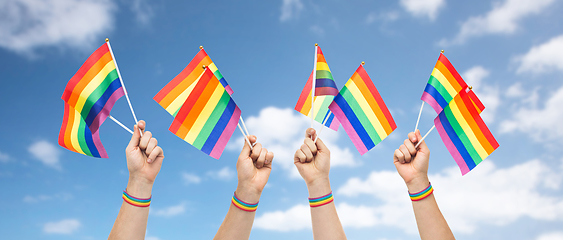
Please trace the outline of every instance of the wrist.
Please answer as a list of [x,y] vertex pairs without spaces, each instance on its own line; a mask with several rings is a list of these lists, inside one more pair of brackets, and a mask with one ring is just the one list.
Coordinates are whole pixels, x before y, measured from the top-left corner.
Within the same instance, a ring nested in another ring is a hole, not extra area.
[[235,193],[237,197],[238,198],[244,202],[253,203],[259,202],[259,200],[261,195],[261,191],[253,188],[245,187],[239,185],[236,190]]
[[407,182],[406,183],[408,190],[410,193],[414,193],[419,192],[427,188],[429,184],[430,183],[428,178],[427,175],[419,177],[415,178],[414,177],[411,181]]
[[308,183],[307,184],[308,191],[309,193],[309,197],[317,197],[325,195],[331,192],[330,182],[328,177],[324,178],[320,178],[315,180]]
[[153,183],[145,180],[140,179],[130,178],[127,187],[126,191],[133,196],[140,198],[150,198],[152,194],[152,191]]

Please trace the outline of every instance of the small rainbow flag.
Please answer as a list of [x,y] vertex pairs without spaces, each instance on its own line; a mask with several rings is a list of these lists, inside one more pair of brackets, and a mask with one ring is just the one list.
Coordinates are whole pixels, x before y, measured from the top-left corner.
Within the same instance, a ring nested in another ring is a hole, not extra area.
[[214,158],[219,159],[228,141],[232,135],[238,123],[241,114],[240,110],[229,94],[214,74],[210,68],[206,68],[199,80],[195,85],[186,100],[177,113],[169,130],[195,147]]
[[64,147],[72,151],[91,156],[107,158],[107,155],[99,139],[98,132],[99,128],[109,115],[111,110],[118,99],[125,95],[121,81],[119,78],[115,63],[107,41],[93,53],[79,69],[75,75],[69,80],[61,98],[65,101],[65,112],[59,138],[59,144]]
[[360,66],[341,90],[332,103],[329,108],[336,116],[360,153],[362,155],[374,147],[390,134],[396,129],[396,125],[389,111],[375,86],[362,65]]
[[422,95],[421,99],[433,107],[435,111],[439,114],[459,92],[466,89],[467,85],[447,58],[441,52],[439,58],[433,70],[429,80]]
[[202,48],[190,62],[180,73],[163,88],[161,89],[153,99],[156,101],[172,115],[176,116],[182,105],[186,100],[204,71],[203,64],[211,70],[229,94],[233,94],[233,91],[203,48]]
[[450,153],[460,168],[462,175],[466,174],[493,152],[499,145],[480,116],[479,113],[483,110],[476,101],[480,103],[472,91],[460,91],[435,119],[434,122],[439,134]]
[[[315,121],[322,123],[327,119],[325,125],[326,126],[336,131],[340,124],[333,114],[330,113],[328,107],[338,93],[336,85],[323,53],[322,52],[320,46],[317,46],[317,57],[315,82],[314,113],[313,117]],[[295,110],[311,118],[311,109],[312,99],[311,101],[313,77],[315,70],[313,70],[301,94],[295,107]]]

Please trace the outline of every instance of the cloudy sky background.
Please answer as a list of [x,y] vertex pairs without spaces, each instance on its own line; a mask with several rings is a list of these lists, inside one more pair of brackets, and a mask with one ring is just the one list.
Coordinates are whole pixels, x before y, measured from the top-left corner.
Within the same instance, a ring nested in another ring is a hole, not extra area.
[[[422,92],[441,49],[485,104],[483,117],[501,147],[464,178],[435,131],[426,139],[431,151],[430,176],[438,203],[457,239],[523,239],[546,240],[562,239],[563,205],[563,160],[560,149],[563,139],[563,81],[563,28],[563,1],[549,0],[453,1],[449,0],[343,1],[284,0],[280,1],[226,1],[68,0],[5,0],[0,3],[0,58],[1,73],[0,104],[0,192],[1,234],[8,239],[106,239],[122,202],[121,195],[128,178],[124,150],[131,135],[109,120],[101,128],[101,137],[110,159],[97,159],[70,152],[56,144],[64,108],[60,97],[67,82],[91,53],[108,37],[138,118],[144,120],[165,151],[165,162],[155,183],[146,239],[211,239],[222,222],[237,184],[235,162],[244,139],[236,131],[221,158],[216,160],[200,152],[168,131],[172,118],[151,98],[169,81],[180,72],[203,45],[235,92],[233,96],[251,133],[275,154],[273,173],[260,201],[251,239],[312,239],[306,187],[292,163],[292,155],[299,145],[310,122],[292,109],[313,67],[314,42],[320,44],[339,88],[343,85],[362,61],[397,123],[397,130],[367,154],[361,157],[341,127],[337,133],[326,129],[321,136],[332,151],[331,182],[339,215],[349,239],[389,240],[418,238],[414,217],[405,186],[392,164],[392,154],[415,125]],[[120,99],[111,114],[129,126],[134,124],[126,100]],[[420,128],[424,132],[431,127],[436,113],[427,105],[422,115]]]

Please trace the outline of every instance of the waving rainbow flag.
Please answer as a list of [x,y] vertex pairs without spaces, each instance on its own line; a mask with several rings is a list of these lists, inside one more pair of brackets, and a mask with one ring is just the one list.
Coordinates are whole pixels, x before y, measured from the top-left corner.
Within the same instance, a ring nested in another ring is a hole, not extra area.
[[316,70],[313,70],[301,94],[295,107],[295,110],[311,118],[312,93],[313,79],[314,72],[315,74],[315,83],[314,112],[313,116],[314,120],[322,124],[328,116],[325,125],[326,126],[336,131],[340,124],[333,114],[330,113],[328,107],[332,102],[335,96],[339,93],[328,65],[322,52],[320,46],[317,46],[317,55]]
[[421,98],[424,101],[433,107],[438,114],[446,107],[459,92],[466,89],[467,85],[447,58],[441,52],[439,58],[434,68]]
[[186,100],[204,71],[203,65],[209,68],[229,94],[233,94],[233,91],[215,65],[202,47],[200,47],[201,49],[185,68],[163,88],[161,89],[153,99],[156,101],[172,115],[176,116],[182,105]]
[[173,133],[200,150],[214,158],[219,159],[228,141],[232,135],[238,123],[241,113],[241,111],[220,82],[210,68],[206,68],[187,98],[177,113],[172,124],[169,129]]
[[99,128],[109,115],[111,110],[118,99],[125,95],[108,43],[107,41],[91,55],[68,82],[61,98],[65,101],[65,111],[61,128],[59,135],[59,144],[69,150],[90,156],[107,158],[107,155],[101,143],[98,132]]
[[360,153],[362,155],[374,147],[384,139],[396,129],[396,125],[389,111],[375,86],[362,65],[360,65],[356,71],[341,90],[332,103],[329,108],[336,116]]
[[440,135],[448,150],[460,168],[462,175],[466,174],[499,147],[499,145],[480,116],[479,114],[483,109],[476,104],[476,97],[472,92],[460,91],[434,120],[435,125]]

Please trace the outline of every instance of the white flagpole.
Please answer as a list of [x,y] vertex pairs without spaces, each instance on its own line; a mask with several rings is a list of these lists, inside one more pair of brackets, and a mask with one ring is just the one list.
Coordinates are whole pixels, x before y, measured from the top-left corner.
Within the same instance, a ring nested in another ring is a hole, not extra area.
[[324,119],[320,130],[317,135],[317,136],[314,141],[315,144],[317,140],[325,127],[326,122],[330,117],[332,114],[332,112],[329,112],[329,113],[325,119]]
[[246,126],[242,117],[241,115],[240,118],[240,119],[242,123],[242,125],[245,131],[247,136],[249,136],[250,135],[248,130]]
[[314,62],[314,66],[312,80],[312,93],[311,98],[312,96],[311,115],[311,128],[313,127],[314,121],[314,104],[315,96],[316,78],[317,59],[318,45],[319,44],[315,43],[315,49]]
[[424,135],[422,139],[418,141],[417,146],[416,144],[415,149],[418,148],[418,147],[424,139],[428,136],[431,131],[435,129],[435,125],[433,125],[433,127]]
[[112,116],[110,115],[109,114],[109,118],[114,121],[114,122],[120,126],[124,129],[132,134],[133,134],[133,131],[128,128],[123,124]]
[[253,150],[253,146],[251,145],[249,140],[247,136],[244,132],[240,125],[240,124],[237,123],[237,125],[245,139],[247,143],[250,147],[251,150]]
[[424,105],[424,103],[426,102],[422,101],[422,105],[421,105],[418,117],[414,131],[416,131],[416,129],[418,129],[419,122],[421,115]]

